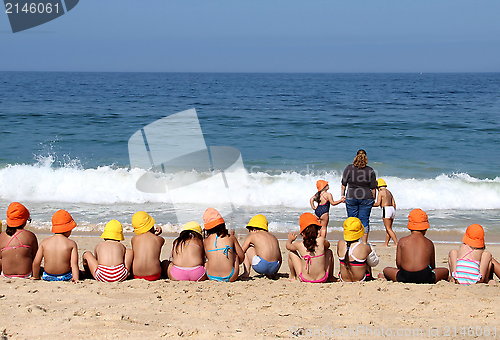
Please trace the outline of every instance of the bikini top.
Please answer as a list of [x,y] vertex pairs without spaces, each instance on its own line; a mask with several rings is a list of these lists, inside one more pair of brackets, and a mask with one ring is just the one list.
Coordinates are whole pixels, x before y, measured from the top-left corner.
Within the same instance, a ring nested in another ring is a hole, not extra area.
[[[8,249],[27,248],[32,248],[30,247],[32,246],[23,244],[18,238],[18,235],[25,231],[24,229],[18,229],[15,233],[11,238],[5,247],[0,250],[1,251],[10,250]],[[19,244],[14,246],[10,246],[10,244],[15,238],[19,243]]]
[[[354,259],[353,261],[349,261],[350,265],[355,266],[361,266],[365,265],[366,259],[361,260],[355,257],[353,254],[354,249],[362,242],[358,241],[354,246],[350,247],[348,255]],[[345,265],[345,256],[343,257],[339,257],[339,262]]]
[[[222,250],[224,255],[228,258],[229,250],[234,250],[234,247],[232,247],[228,245],[224,246],[226,247],[221,248],[217,248],[210,250],[205,251],[208,252],[212,252]],[[216,235],[215,242],[214,241],[214,246],[217,247],[217,243],[218,235]]]
[[315,256],[308,255],[304,255],[303,258],[305,260],[306,264],[305,263],[305,268],[308,272],[309,274],[309,267],[312,260],[312,258],[316,258],[324,256],[325,255],[323,252],[323,254]]

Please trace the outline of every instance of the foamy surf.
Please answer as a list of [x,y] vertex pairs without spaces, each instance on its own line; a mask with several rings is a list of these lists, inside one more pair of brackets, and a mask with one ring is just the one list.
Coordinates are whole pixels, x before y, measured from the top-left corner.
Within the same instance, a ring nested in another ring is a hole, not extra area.
[[[6,166],[0,170],[0,199],[7,201],[82,203],[110,205],[120,203],[138,204],[149,203],[170,203],[169,193],[147,193],[139,191],[136,187],[136,181],[147,172],[142,169],[130,169],[107,166],[85,169],[73,164],[62,167],[53,167],[51,162],[42,162],[35,165],[18,164]],[[423,179],[384,176],[397,201],[398,209],[410,209],[417,207],[428,210],[458,209],[479,210],[500,209],[500,178],[488,179],[478,179],[462,173]],[[335,171],[312,174],[307,174],[290,171],[276,172],[271,173],[261,172],[250,173],[242,172],[240,180],[232,181],[229,191],[233,204],[238,207],[253,207],[282,206],[300,209],[309,209],[309,199],[314,193],[316,179],[321,178],[329,181],[332,194],[336,197],[340,197],[340,175]],[[177,190],[176,201],[180,203],[203,205],[217,205],[226,194],[220,191],[226,189],[216,185],[211,188],[209,184],[202,192],[192,192],[188,190]],[[205,179],[208,174],[193,172],[176,173],[170,180],[195,181]]]

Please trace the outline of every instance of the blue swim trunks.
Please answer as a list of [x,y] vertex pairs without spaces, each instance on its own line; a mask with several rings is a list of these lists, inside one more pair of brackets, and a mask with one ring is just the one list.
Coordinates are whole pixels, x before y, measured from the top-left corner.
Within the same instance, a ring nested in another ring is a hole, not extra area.
[[71,271],[67,273],[59,275],[56,275],[50,274],[44,271],[42,275],[42,279],[46,281],[70,281],[72,278],[72,273]]
[[258,256],[254,256],[252,260],[252,267],[257,273],[265,275],[273,275],[277,273],[281,265],[280,261],[269,262],[263,259]]

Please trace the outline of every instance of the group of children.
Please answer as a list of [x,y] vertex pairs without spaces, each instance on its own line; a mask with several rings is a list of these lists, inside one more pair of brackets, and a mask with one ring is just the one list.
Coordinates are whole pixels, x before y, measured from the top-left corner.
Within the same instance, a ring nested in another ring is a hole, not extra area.
[[[139,211],[132,216],[132,225],[134,232],[131,242],[132,249],[128,249],[120,242],[124,240],[122,224],[114,219],[107,223],[101,236],[103,240],[95,247],[94,252],[87,251],[83,253],[84,274],[79,271],[78,246],[69,237],[76,224],[70,213],[64,210],[57,211],[52,217],[52,231],[54,235],[45,239],[38,245],[36,236],[23,228],[31,221],[29,211],[21,203],[15,202],[9,205],[7,212],[7,230],[0,234],[0,269],[4,277],[13,277],[41,279],[48,281],[78,281],[83,276],[105,282],[117,282],[132,278],[154,281],[163,278],[182,281],[197,281],[208,280],[228,282],[249,277],[251,270],[271,278],[276,278],[282,263],[282,255],[277,238],[268,231],[268,222],[265,216],[260,214],[252,217],[246,226],[249,232],[241,247],[233,231],[228,231],[224,219],[216,209],[208,208],[203,215],[203,227],[194,221],[186,223],[178,237],[173,242],[170,260],[160,260],[164,240],[154,218],[144,211]],[[378,264],[379,259],[372,246],[364,241],[365,229],[359,218],[349,217],[343,223],[343,239],[338,241],[336,250],[339,263],[339,271],[334,276],[334,255],[327,240],[323,214],[303,213],[299,219],[299,232],[302,239],[297,241],[297,233],[289,233],[286,245],[291,280],[314,283],[337,281],[351,282],[373,280],[372,268]],[[395,268],[385,268],[379,277],[394,281],[413,283],[433,283],[446,279],[463,284],[486,282],[495,274],[500,276],[500,265],[485,249],[483,228],[476,224],[468,227],[460,249],[450,252],[449,258],[450,276],[447,268],[436,268],[434,244],[424,235],[429,227],[427,214],[419,209],[413,209],[408,216],[408,227],[411,235],[401,238],[397,244]],[[328,195],[318,196],[319,204],[323,198],[333,204]],[[319,192],[328,187],[318,185]],[[376,201],[383,206],[384,198]],[[244,266],[240,275],[240,264]]]

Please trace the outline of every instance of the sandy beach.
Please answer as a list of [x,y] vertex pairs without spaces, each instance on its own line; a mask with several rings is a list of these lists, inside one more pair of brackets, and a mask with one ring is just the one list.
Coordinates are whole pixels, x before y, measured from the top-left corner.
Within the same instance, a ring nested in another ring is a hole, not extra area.
[[[298,337],[357,338],[372,337],[435,338],[439,336],[468,339],[477,337],[496,338],[500,337],[498,284],[492,285],[481,284],[467,287],[444,282],[433,285],[420,285],[393,283],[380,280],[366,283],[340,283],[308,284],[288,281],[288,267],[286,263],[280,269],[281,277],[276,281],[254,276],[251,280],[232,283],[201,282],[197,283],[162,280],[155,282],[136,280],[109,284],[88,280],[75,283],[60,283],[4,278],[0,280],[0,319],[4,338],[43,338],[61,336],[91,339],[185,337],[209,339],[224,338],[294,338]],[[376,248],[381,259],[374,271],[375,276],[386,266],[395,264],[395,247],[385,248],[379,243]],[[97,236],[73,236],[79,246],[79,252],[92,249],[99,240]],[[438,266],[446,265],[447,254],[456,244],[436,244],[436,262]],[[168,258],[173,240],[168,239],[161,258]],[[500,246],[494,246],[487,248],[495,255],[500,257]],[[280,243],[285,257],[285,242]],[[130,237],[126,237],[125,244],[130,246]],[[48,235],[38,235],[40,239]],[[338,272],[338,261],[335,265]]]

